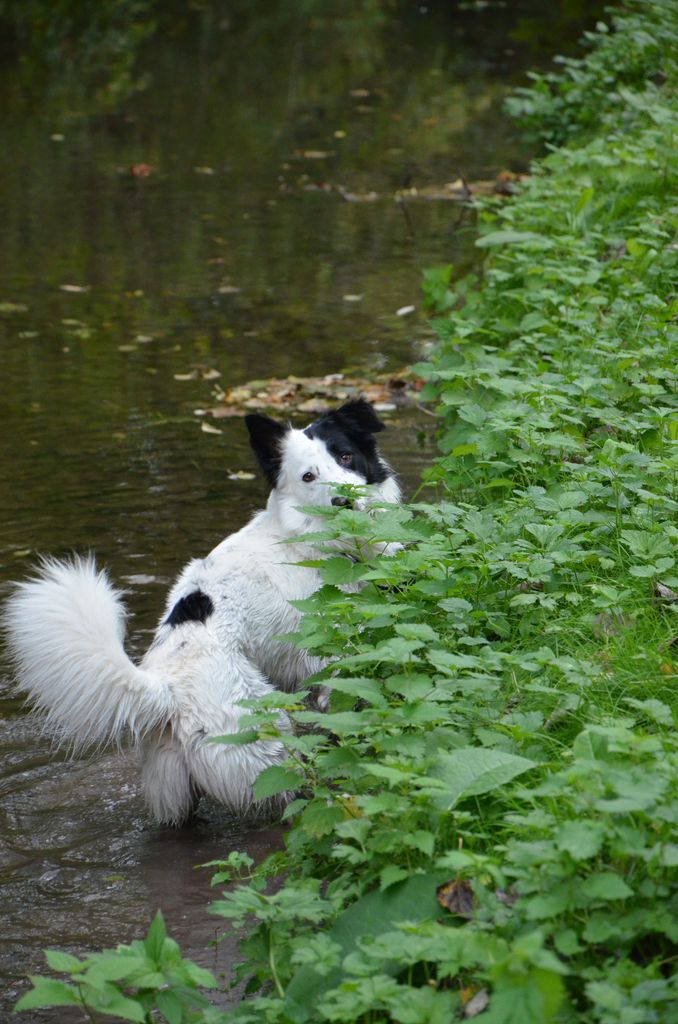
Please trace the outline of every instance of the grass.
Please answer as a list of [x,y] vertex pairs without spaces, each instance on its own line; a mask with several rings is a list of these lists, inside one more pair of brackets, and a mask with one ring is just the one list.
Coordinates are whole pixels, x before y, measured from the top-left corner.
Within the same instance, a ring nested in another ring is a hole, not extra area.
[[[243,853],[217,865],[216,881],[229,887],[211,909],[244,930],[240,969],[253,996],[230,1013],[197,1005],[193,991],[206,977],[194,974],[157,925],[146,943],[74,962],[50,961],[70,975],[70,985],[38,978],[19,1006],[44,1005],[57,997],[131,1020],[274,1022],[381,1021],[421,1024],[480,1016],[484,1024],[541,1024],[546,1021],[630,1024],[669,1023],[676,1006],[677,890],[675,688],[678,656],[676,300],[676,9],[668,0],[649,0],[614,15],[614,32],[601,28],[589,38],[590,55],[537,82],[513,104],[533,131],[569,140],[536,164],[532,178],[512,204],[484,203],[478,245],[488,254],[481,279],[457,281],[452,267],[426,273],[425,286],[441,341],[433,360],[419,368],[440,414],[440,457],[426,475],[427,500],[371,515],[345,510],[330,513],[318,542],[338,534],[356,537],[355,563],[333,556],[321,562],[325,586],[307,603],[298,643],[335,659],[321,679],[333,694],[327,715],[309,711],[298,694],[284,700],[299,729],[288,739],[289,764],[262,772],[256,787],[260,797],[292,788],[286,849],[255,869]],[[364,540],[404,545],[395,555],[371,558]],[[258,706],[253,721],[269,731],[274,712]],[[342,583],[362,581],[359,594],[345,594]]]

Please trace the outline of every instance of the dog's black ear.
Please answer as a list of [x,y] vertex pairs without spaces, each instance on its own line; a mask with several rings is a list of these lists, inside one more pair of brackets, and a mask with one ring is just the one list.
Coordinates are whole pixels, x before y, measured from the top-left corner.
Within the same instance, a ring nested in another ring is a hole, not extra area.
[[361,398],[347,403],[332,413],[346,430],[355,433],[368,433],[373,434],[385,430],[385,425],[377,416],[372,405],[366,400]]
[[289,428],[262,414],[250,414],[244,417],[249,434],[250,443],[262,470],[271,487],[276,487],[282,459],[281,442]]

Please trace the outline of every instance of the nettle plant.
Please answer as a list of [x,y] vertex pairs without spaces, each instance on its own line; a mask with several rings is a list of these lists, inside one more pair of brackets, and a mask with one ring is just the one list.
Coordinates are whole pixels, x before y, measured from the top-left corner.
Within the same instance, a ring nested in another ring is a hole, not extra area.
[[613,124],[624,118],[629,102],[637,92],[649,91],[655,100],[660,98],[662,86],[675,69],[671,55],[678,43],[678,18],[673,0],[629,0],[622,9],[609,8],[609,22],[599,22],[594,31],[584,33],[582,41],[589,52],[582,58],[556,57],[557,70],[544,73],[530,72],[530,87],[516,89],[506,103],[507,111],[530,138],[561,145],[572,137],[580,137],[582,133],[600,134],[601,124]]
[[[329,559],[320,566],[327,585],[307,603],[299,642],[337,658],[319,680],[332,691],[328,715],[287,706],[300,731],[289,742],[290,764],[265,771],[257,784],[261,796],[290,789],[299,794],[286,813],[293,823],[286,852],[216,904],[215,911],[243,925],[252,913],[260,922],[245,943],[253,990],[274,979],[275,994],[258,998],[235,1011],[239,1020],[355,1020],[365,1016],[406,1021],[446,1019],[474,998],[491,1000],[485,1019],[496,1021],[565,1019],[589,1005],[592,1020],[612,1021],[623,1007],[628,1020],[641,1020],[649,1005],[666,1021],[676,992],[664,974],[676,939],[675,892],[670,882],[678,850],[671,840],[676,814],[676,753],[670,708],[655,695],[667,688],[658,659],[621,684],[614,676],[616,636],[597,643],[589,614],[570,635],[559,621],[549,644],[533,642],[548,635],[554,607],[531,609],[528,631],[520,586],[497,553],[521,537],[519,509],[529,510],[533,535],[555,542],[566,530],[533,521],[539,514],[524,498],[511,509],[463,509],[448,502],[387,511],[368,523],[361,514],[342,510],[319,540],[350,534],[408,545],[395,557],[361,560]],[[622,592],[585,576],[567,584],[573,608],[617,607]],[[272,897],[264,889],[266,876],[289,866],[291,858],[296,876]],[[552,517],[560,490],[533,494]],[[656,632],[669,628],[668,612],[654,609]],[[356,596],[339,589],[360,580],[364,587]],[[591,658],[581,658],[582,635],[587,632]],[[580,561],[564,543],[564,564]],[[580,536],[578,550],[596,546]]]

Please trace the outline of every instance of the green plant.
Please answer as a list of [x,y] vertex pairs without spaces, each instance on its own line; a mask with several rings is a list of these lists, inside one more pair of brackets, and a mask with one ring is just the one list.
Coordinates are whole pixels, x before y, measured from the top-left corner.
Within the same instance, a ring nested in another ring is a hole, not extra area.
[[660,100],[667,80],[675,80],[675,63],[678,44],[678,16],[672,0],[631,0],[622,9],[610,7],[609,22],[599,22],[594,31],[585,33],[583,41],[590,52],[581,58],[557,57],[558,70],[545,73],[530,72],[531,86],[520,88],[505,102],[507,110],[523,129],[527,137],[558,145],[583,134],[601,135],[601,126],[616,125],[630,127],[637,118],[634,100],[639,92],[648,98]]
[[44,1006],[80,1006],[91,1020],[95,1019],[92,1011],[143,1024],[155,1019],[156,1011],[169,1024],[186,1024],[197,1019],[197,1010],[209,1007],[209,1002],[199,989],[215,987],[217,983],[211,973],[182,957],[177,943],[167,936],[163,916],[158,912],[144,940],[138,941],[80,959],[67,953],[51,950],[46,952],[47,963],[53,971],[68,974],[72,984],[41,977],[32,978],[33,988],[19,1000],[16,1010],[26,1010]]

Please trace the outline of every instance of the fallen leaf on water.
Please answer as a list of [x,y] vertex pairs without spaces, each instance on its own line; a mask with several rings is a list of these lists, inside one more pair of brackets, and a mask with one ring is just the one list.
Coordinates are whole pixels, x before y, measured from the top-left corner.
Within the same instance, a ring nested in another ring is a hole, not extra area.
[[209,381],[218,379],[221,375],[220,371],[210,367],[200,366],[187,373],[174,373],[173,378],[180,381],[199,380],[198,379]]
[[143,162],[131,165],[129,169],[132,176],[143,179],[149,176],[154,170],[153,166]]
[[228,480],[253,480],[256,478],[256,474],[246,471],[239,470],[235,472],[228,473]]
[[208,414],[212,416],[212,418],[225,418],[238,417],[243,415],[243,410],[237,407],[231,406],[218,406],[205,411]]
[[360,302],[364,298],[364,294],[346,294],[342,296],[343,301],[349,303],[356,303]]
[[367,193],[357,193],[342,189],[337,189],[338,192],[345,201],[354,203],[367,202],[376,202],[380,197],[378,193],[374,191],[371,191]]
[[[350,376],[340,373],[329,374],[319,377],[290,377],[254,380],[223,391],[217,384],[212,394],[220,404],[208,411],[213,418],[241,416],[250,410],[269,410],[276,413],[289,412],[320,414],[347,400],[361,396],[373,403],[378,412],[389,413],[406,406],[420,403],[420,392],[423,382],[406,367],[396,375],[382,374],[372,378]],[[174,375],[179,379],[196,379],[196,376]]]
[[215,169],[209,166],[195,166],[193,169],[195,173],[210,176],[216,174]]
[[205,433],[212,434],[221,434],[222,431],[206,422],[203,421],[201,424],[201,431]]
[[[529,176],[517,174],[507,178],[508,172],[504,172],[495,179],[467,181],[460,177],[451,182],[433,185],[424,185],[379,193],[373,190],[363,193],[352,191],[345,185],[326,182],[320,184],[310,181],[307,175],[302,175],[296,185],[305,191],[322,192],[329,195],[334,194],[349,202],[374,202],[381,199],[390,199],[402,203],[406,200],[416,200],[466,202],[477,196],[509,196],[517,192],[521,183],[529,180]],[[372,111],[372,107],[359,107],[355,109],[366,113]],[[293,186],[286,182],[284,191],[293,191]],[[308,155],[298,151],[297,156]]]
[[475,899],[471,885],[467,880],[458,879],[439,886],[436,891],[437,900],[441,906],[456,915],[466,917],[473,917]]
[[408,316],[416,311],[416,307],[413,305],[407,305],[399,308],[396,312],[396,316],[401,317]]
[[90,291],[90,285],[84,285],[64,284],[60,286],[60,290],[70,293],[84,293]]
[[321,414],[328,411],[332,408],[332,403],[329,402],[323,399],[310,399],[297,406],[297,410],[300,412],[307,412],[313,414]]
[[218,287],[217,291],[221,294],[237,294],[241,292],[242,288],[229,284],[225,284]]
[[323,160],[334,155],[333,151],[313,150],[303,150],[294,152],[296,156],[306,159],[315,160]]
[[7,302],[0,302],[0,313],[8,314],[19,313],[28,311],[28,306],[21,303]]

